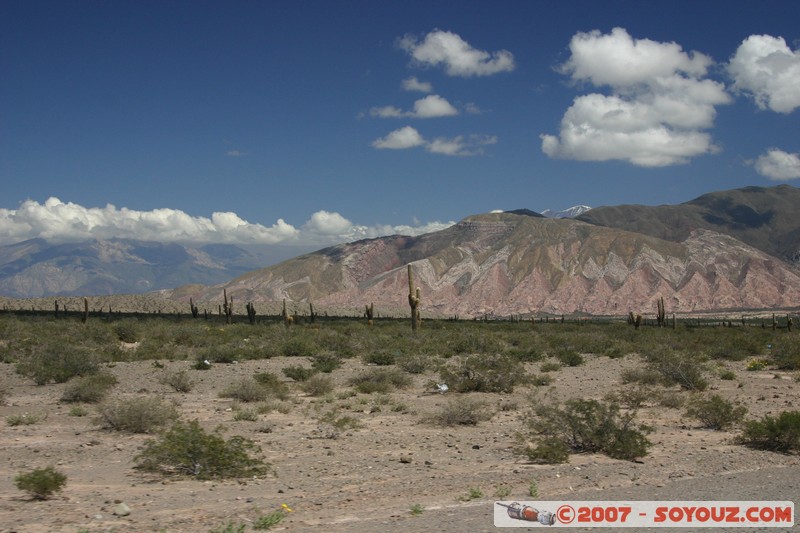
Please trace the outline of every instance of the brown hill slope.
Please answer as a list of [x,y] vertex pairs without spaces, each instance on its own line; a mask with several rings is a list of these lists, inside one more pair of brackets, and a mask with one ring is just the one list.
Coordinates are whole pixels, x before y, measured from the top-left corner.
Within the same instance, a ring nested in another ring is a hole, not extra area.
[[786,184],[773,187],[748,187],[706,194],[683,204],[657,206],[625,205],[595,208],[577,217],[579,220],[598,225],[633,231],[677,242],[684,241],[695,229],[706,229],[730,235],[756,248],[796,265],[800,262],[800,189]]
[[786,263],[727,235],[701,229],[691,231],[682,243],[567,219],[544,219],[506,213],[472,216],[443,231],[415,237],[394,236],[339,245],[243,275],[229,283],[201,290],[196,287],[165,291],[164,295],[179,299],[220,302],[223,288],[239,302],[277,302],[284,298],[293,302],[312,302],[320,308],[361,308],[370,301],[383,310],[401,311],[407,309],[407,280],[405,264],[411,263],[422,292],[422,309],[428,314],[466,317],[546,312],[557,313],[627,314],[628,310],[651,311],[659,295],[666,299],[668,312],[745,308],[792,307],[800,300],[800,277]]

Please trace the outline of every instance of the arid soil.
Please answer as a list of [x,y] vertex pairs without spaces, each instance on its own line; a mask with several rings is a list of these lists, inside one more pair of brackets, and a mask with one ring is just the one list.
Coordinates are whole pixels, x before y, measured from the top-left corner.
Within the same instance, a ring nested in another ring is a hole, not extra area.
[[[621,370],[641,363],[635,355],[619,359],[589,355],[585,365],[556,371],[550,387],[518,387],[513,394],[468,394],[485,401],[495,414],[476,426],[447,427],[423,421],[459,394],[431,392],[435,374],[415,375],[412,387],[386,395],[346,395],[348,377],[364,370],[363,362],[353,358],[331,374],[337,384],[336,393],[322,399],[307,396],[293,383],[289,399],[274,402],[274,409],[259,416],[257,421],[234,421],[235,404],[217,393],[240,377],[269,370],[282,376],[280,368],[302,362],[296,358],[277,358],[233,364],[217,364],[207,371],[192,370],[189,361],[165,362],[161,369],[151,361],[113,364],[107,369],[119,379],[111,396],[158,395],[178,403],[184,420],[198,419],[207,430],[224,424],[226,435],[242,435],[258,442],[274,473],[262,479],[203,481],[154,477],[134,469],[134,458],[149,436],[124,434],[99,427],[92,405],[87,416],[70,416],[71,405],[58,402],[66,385],[39,386],[15,374],[13,365],[0,363],[0,385],[8,394],[0,410],[0,532],[205,532],[228,524],[248,524],[285,504],[293,510],[272,531],[492,531],[491,510],[494,499],[532,500],[529,491],[533,481],[540,500],[567,499],[576,494],[597,500],[626,489],[640,489],[643,495],[682,484],[681,499],[730,497],[737,475],[769,468],[770,473],[797,472],[798,456],[757,451],[732,443],[737,430],[720,432],[703,429],[680,410],[649,403],[639,410],[638,419],[654,427],[651,452],[640,461],[630,462],[593,454],[572,455],[567,465],[531,465],[514,452],[516,434],[526,428],[533,398],[600,398],[622,387]],[[800,407],[800,387],[791,373],[746,370],[746,361],[723,363],[737,375],[733,381],[712,377],[710,391],[744,403],[749,419]],[[65,489],[48,501],[35,501],[13,486],[16,474],[52,464],[69,477]],[[187,369],[196,383],[190,393],[178,393],[158,381],[165,371]],[[338,430],[320,419],[331,411],[358,419],[360,428]],[[7,417],[24,413],[42,415],[41,422],[11,427]],[[127,516],[116,516],[113,511],[121,501],[131,509]],[[529,371],[538,374],[541,363],[529,363]],[[800,494],[785,494],[785,499],[800,501]],[[415,503],[421,505],[418,517],[410,511]],[[472,489],[479,489],[482,496],[470,499]],[[465,528],[458,526],[462,511]]]

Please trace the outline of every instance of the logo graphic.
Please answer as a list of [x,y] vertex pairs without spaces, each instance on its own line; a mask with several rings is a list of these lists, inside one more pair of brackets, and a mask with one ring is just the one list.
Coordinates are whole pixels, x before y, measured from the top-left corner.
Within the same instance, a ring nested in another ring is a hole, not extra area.
[[543,525],[552,525],[556,522],[556,517],[552,512],[539,510],[535,508],[515,502],[508,504],[498,502],[496,504],[506,508],[508,516],[513,519],[531,522],[537,522]]

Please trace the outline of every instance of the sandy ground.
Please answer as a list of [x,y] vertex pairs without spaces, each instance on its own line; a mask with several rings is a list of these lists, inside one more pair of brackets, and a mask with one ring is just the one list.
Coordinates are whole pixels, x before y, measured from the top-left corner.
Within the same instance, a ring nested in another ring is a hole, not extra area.
[[[291,383],[291,397],[254,421],[234,421],[234,401],[217,397],[220,390],[244,375],[279,369],[304,362],[297,358],[281,358],[215,366],[207,371],[190,370],[190,361],[167,362],[159,369],[151,362],[117,363],[106,369],[120,379],[111,396],[158,395],[178,402],[184,420],[198,419],[209,430],[223,423],[226,435],[243,435],[259,444],[274,473],[262,479],[212,481],[156,478],[133,469],[135,454],[150,436],[119,433],[99,428],[92,405],[88,417],[69,416],[71,405],[58,402],[66,385],[38,386],[15,374],[13,365],[0,363],[0,385],[8,394],[0,414],[0,532],[63,532],[94,531],[137,532],[204,532],[228,523],[247,524],[285,504],[293,510],[273,531],[492,531],[492,504],[495,499],[529,500],[530,482],[536,482],[539,499],[608,499],[615,494],[646,499],[731,499],[733,495],[777,497],[757,488],[765,479],[758,471],[769,472],[772,491],[786,500],[800,501],[799,457],[751,450],[733,443],[735,433],[704,430],[680,410],[649,404],[638,411],[638,420],[653,426],[651,453],[636,463],[593,454],[573,455],[566,465],[533,465],[514,454],[515,436],[529,420],[533,390],[540,398],[546,390],[561,401],[571,397],[602,398],[610,391],[622,388],[621,370],[640,363],[635,355],[615,360],[600,356],[587,356],[587,364],[554,372],[555,381],[549,387],[520,387],[512,394],[469,394],[486,402],[495,411],[491,419],[476,426],[442,427],[422,421],[458,394],[429,394],[433,374],[415,375],[412,387],[386,395],[331,396],[326,399],[308,397]],[[745,370],[746,362],[725,362],[724,366],[736,373],[736,380],[711,379],[711,391],[744,403],[750,419],[800,407],[800,386],[789,373]],[[14,487],[13,478],[21,472],[53,464],[69,477],[65,489],[48,501],[35,501]],[[191,393],[178,393],[158,381],[164,372],[187,369],[196,383]],[[337,432],[319,419],[330,411],[357,418],[362,427]],[[365,369],[361,360],[349,360],[332,374],[339,394],[347,389],[347,378]],[[9,416],[25,412],[43,416],[37,424],[12,427],[5,422]],[[122,501],[131,509],[128,516],[115,516],[114,509]],[[484,496],[468,500],[471,489],[479,489]],[[416,503],[424,510],[415,517],[410,510]],[[530,363],[529,370],[537,373],[540,363]]]

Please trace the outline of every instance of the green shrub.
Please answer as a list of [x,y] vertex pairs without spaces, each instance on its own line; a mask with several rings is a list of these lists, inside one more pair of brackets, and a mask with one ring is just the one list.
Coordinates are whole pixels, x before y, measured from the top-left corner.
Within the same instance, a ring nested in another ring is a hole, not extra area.
[[617,341],[613,342],[602,351],[602,354],[612,359],[617,359],[621,358],[630,353],[634,351],[630,343],[623,341]]
[[698,343],[698,348],[714,359],[724,359],[734,361],[740,361],[752,356],[756,356],[762,354],[764,350],[764,337],[748,328],[715,328],[702,330],[702,335],[698,335],[695,339]]
[[685,412],[686,416],[699,420],[705,428],[716,430],[725,430],[740,422],[744,417],[747,411],[745,407],[724,399],[720,395],[715,394],[708,397],[695,397],[690,400]]
[[459,425],[474,426],[482,421],[489,420],[492,415],[485,402],[468,397],[451,400],[446,404],[436,413],[428,417],[426,421],[433,424],[444,426],[455,426]]
[[425,372],[432,367],[431,358],[432,357],[420,354],[405,354],[397,356],[396,360],[396,365],[400,368],[409,373],[416,374],[420,374]]
[[139,397],[120,399],[101,405],[98,410],[99,414],[99,423],[105,428],[132,433],[150,433],[163,426],[177,419],[179,415],[174,405],[163,402],[159,397]]
[[69,403],[75,403],[79,402],[88,403],[97,403],[103,400],[110,390],[117,382],[116,377],[110,374],[101,372],[96,374],[82,377],[68,384],[61,397],[61,401]]
[[316,374],[300,384],[300,388],[305,392],[311,396],[322,396],[331,393],[334,389],[334,385],[332,379],[328,376]]
[[287,356],[310,357],[315,355],[319,350],[319,348],[314,341],[305,337],[297,336],[286,340],[281,347],[281,351],[282,355]]
[[265,515],[262,515],[253,522],[253,529],[258,530],[267,530],[279,524],[285,516],[286,511],[283,509],[288,509],[288,507],[284,507]]
[[468,501],[478,499],[485,497],[481,489],[477,487],[471,487],[465,495],[462,495],[457,498],[458,501]]
[[573,367],[583,365],[585,361],[582,355],[576,351],[572,349],[568,348],[561,348],[556,350],[554,356],[565,366]]
[[766,359],[762,358],[757,358],[749,361],[746,367],[746,371],[760,371],[765,369],[769,366],[770,362]]
[[70,408],[68,414],[69,416],[78,417],[88,416],[89,412],[86,408],[80,405],[75,405]]
[[540,368],[540,372],[546,373],[558,371],[562,369],[562,364],[558,362],[553,361],[543,362]]
[[319,418],[320,423],[332,426],[336,431],[340,431],[350,429],[356,429],[361,427],[361,423],[357,418],[347,415],[343,415],[339,416],[335,411],[331,411],[326,413]]
[[201,354],[196,358],[195,362],[192,366],[193,369],[198,370],[209,370],[212,366],[211,361],[206,358],[206,356]]
[[386,393],[398,388],[404,388],[410,385],[411,381],[410,377],[400,370],[395,368],[390,369],[378,368],[369,370],[351,378],[348,383],[359,391],[366,394],[377,393]]
[[547,458],[562,462],[564,458],[564,450],[578,453],[587,452],[601,452],[613,458],[632,460],[645,455],[650,444],[645,434],[651,430],[644,425],[634,425],[634,413],[620,414],[619,404],[613,403],[602,403],[596,400],[578,399],[567,400],[563,408],[557,405],[541,405],[536,409],[537,419],[530,423],[539,441],[533,449],[529,446],[522,450],[531,460],[542,461]]
[[76,376],[84,376],[96,373],[98,369],[96,358],[85,348],[77,346],[66,347],[47,345],[37,349],[16,364],[16,369],[19,374],[32,379],[38,385],[43,385],[50,382],[63,383]]
[[800,411],[783,411],[777,418],[767,415],[760,420],[753,420],[745,422],[742,434],[736,438],[737,442],[751,448],[787,453],[794,451],[800,451]]
[[558,464],[567,462],[570,454],[570,449],[565,441],[557,437],[545,437],[539,439],[535,446],[529,446],[525,448],[523,452],[527,459],[534,463],[543,464]]
[[248,377],[244,377],[229,385],[220,392],[219,396],[223,398],[231,398],[243,402],[257,402],[266,400],[269,396],[269,392],[267,388],[254,379]]
[[615,390],[607,394],[605,399],[610,402],[617,403],[630,409],[638,409],[648,401],[653,399],[653,391],[649,388],[641,386],[635,387],[627,387]]
[[221,345],[208,348],[200,353],[204,360],[207,360],[212,363],[225,364],[233,364],[241,359],[241,350],[231,345]]
[[531,377],[531,384],[538,387],[541,386],[546,386],[551,384],[554,379],[551,375],[547,374],[539,374]]
[[167,385],[177,392],[187,393],[191,391],[194,386],[194,382],[185,370],[181,370],[179,371],[166,373],[158,380],[163,384]]
[[36,469],[24,474],[20,474],[15,477],[15,486],[20,490],[27,492],[33,499],[46,500],[55,493],[62,491],[67,482],[67,477],[52,466],[47,466],[49,467]]
[[364,364],[372,364],[380,366],[385,366],[394,365],[396,361],[395,354],[387,351],[376,351],[368,354],[362,357]]
[[125,321],[114,325],[114,332],[119,340],[126,343],[135,343],[140,339],[137,327],[131,322]]
[[523,365],[519,360],[503,355],[472,355],[464,358],[455,358],[440,369],[440,379],[449,386],[451,390],[458,392],[513,392],[514,387],[527,379]]
[[727,370],[722,370],[720,373],[720,379],[723,380],[734,380],[736,379],[736,375],[733,371]]
[[255,410],[247,409],[240,409],[236,410],[233,417],[235,421],[258,421],[258,414]]
[[268,396],[280,399],[286,399],[289,395],[289,386],[284,382],[275,374],[271,372],[260,372],[253,375],[254,380],[259,383]]
[[239,524],[235,524],[232,522],[228,522],[226,525],[211,529],[208,533],[245,533],[247,528],[246,524],[241,523]]
[[783,338],[776,342],[771,351],[772,358],[779,370],[796,370],[800,369],[800,338],[796,335],[791,335]]
[[287,377],[292,379],[297,382],[301,382],[305,381],[315,374],[316,370],[298,365],[294,365],[296,366],[291,366],[282,368],[282,373]]
[[312,357],[312,368],[319,372],[326,373],[330,373],[337,369],[341,366],[341,358],[332,353],[322,353]]
[[679,391],[663,391],[656,396],[659,405],[668,408],[677,409],[683,406],[685,402],[684,398]]
[[177,422],[157,439],[146,442],[141,452],[135,457],[136,467],[144,471],[170,475],[191,476],[201,480],[248,477],[264,475],[268,472],[269,468],[262,458],[258,446],[251,441],[240,436],[234,436],[227,440],[220,434],[219,430],[209,433],[202,429],[196,419],[186,424]]
[[32,425],[37,423],[42,420],[42,416],[37,414],[29,413],[24,413],[17,415],[12,415],[7,417],[6,420],[7,425],[13,427],[24,425]]
[[704,376],[705,370],[704,359],[701,355],[680,350],[673,350],[667,347],[660,347],[645,354],[649,367],[660,375],[663,385],[679,385],[683,389],[701,391],[707,389],[708,383]]

